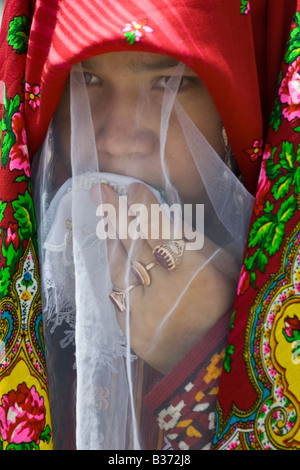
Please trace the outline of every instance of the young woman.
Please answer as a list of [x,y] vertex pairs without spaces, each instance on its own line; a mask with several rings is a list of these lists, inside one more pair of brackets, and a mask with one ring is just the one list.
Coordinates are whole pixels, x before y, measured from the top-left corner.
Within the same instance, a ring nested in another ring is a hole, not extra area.
[[[135,354],[160,373],[167,374],[185,355],[232,307],[253,200],[230,167],[237,167],[230,151],[221,119],[207,90],[195,72],[171,57],[152,53],[126,51],[109,53],[90,58],[75,66],[51,126],[50,133],[38,162],[40,167],[35,185],[37,205],[41,200],[40,233],[45,303],[44,308],[45,318],[57,328],[66,329],[63,319],[73,328],[82,316],[84,337],[78,342],[82,345],[88,343],[96,355],[92,360],[95,368],[89,394],[103,386],[109,393],[110,401],[116,393],[114,411],[119,421],[126,406],[136,392],[134,382]],[[122,373],[129,377],[115,390],[111,390],[113,377]],[[77,394],[80,387],[80,347],[76,346]],[[84,389],[91,376],[87,363],[85,346],[82,351],[84,358]],[[115,440],[115,433],[102,416],[112,412],[109,408],[98,419]],[[179,215],[162,211],[161,207],[177,209]],[[177,239],[171,238],[179,218]],[[131,385],[126,399],[127,379]],[[54,363],[50,370],[58,370]],[[77,339],[81,334],[76,328]]]
[[[32,25],[28,56],[32,66],[26,77],[25,96],[27,111],[33,114],[26,120],[32,163],[33,186],[38,229],[42,300],[51,416],[54,446],[61,449],[117,449],[210,448],[217,388],[254,200],[253,195],[260,165],[258,137],[263,137],[270,104],[263,93],[266,87],[271,98],[274,94],[275,80],[269,83],[259,39],[253,33],[247,17],[249,5],[242,7],[239,1],[224,4],[220,2],[145,2],[139,8],[131,1],[119,4],[96,1],[87,6],[79,2],[42,2],[37,6]],[[253,1],[253,18],[260,18],[260,7]],[[47,16],[47,32],[40,29]],[[272,65],[279,72],[279,60]]]

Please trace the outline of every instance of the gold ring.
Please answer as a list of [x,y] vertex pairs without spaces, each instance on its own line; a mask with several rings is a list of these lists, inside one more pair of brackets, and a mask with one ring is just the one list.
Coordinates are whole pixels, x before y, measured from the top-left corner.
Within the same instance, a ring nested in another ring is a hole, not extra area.
[[152,262],[145,266],[141,263],[137,261],[133,261],[131,268],[131,271],[135,276],[140,284],[147,286],[151,285],[151,279],[149,274],[148,271],[158,264],[156,262]]
[[130,292],[133,288],[137,286],[137,284],[131,284],[127,289],[123,289],[115,288],[112,291],[109,296],[110,299],[120,312],[122,312],[126,311],[127,307],[126,300],[128,292]]
[[171,240],[171,241],[159,243],[153,250],[153,254],[157,262],[163,267],[168,270],[172,270],[176,268],[181,262],[185,247],[186,244],[184,240]]

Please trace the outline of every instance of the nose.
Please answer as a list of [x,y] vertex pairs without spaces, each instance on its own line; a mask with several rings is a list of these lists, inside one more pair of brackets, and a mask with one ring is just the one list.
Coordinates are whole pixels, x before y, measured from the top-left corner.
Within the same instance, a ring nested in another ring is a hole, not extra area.
[[100,157],[102,155],[114,157],[144,157],[152,154],[157,142],[157,133],[151,119],[151,107],[146,103],[148,99],[144,99],[139,93],[123,93],[115,93],[106,97],[104,106],[100,106],[97,113],[98,117],[95,123],[95,133],[97,150]]

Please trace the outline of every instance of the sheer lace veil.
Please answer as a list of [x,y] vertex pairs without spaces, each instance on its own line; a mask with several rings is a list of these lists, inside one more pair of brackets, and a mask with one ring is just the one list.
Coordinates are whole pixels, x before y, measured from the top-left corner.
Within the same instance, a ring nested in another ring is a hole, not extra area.
[[[161,188],[131,176],[129,168],[125,175],[103,171],[95,137],[93,118],[86,83],[80,63],[72,68],[70,79],[70,157],[66,166],[56,151],[69,141],[58,121],[54,118],[40,154],[35,160],[33,181],[38,222],[45,336],[55,448],[69,448],[74,441],[77,449],[139,449],[143,446],[136,417],[136,395],[133,367],[138,358],[130,345],[130,294],[127,298],[126,319],[127,328],[125,336],[118,323],[115,308],[109,297],[113,287],[108,263],[107,240],[99,235],[99,223],[102,219],[97,209],[102,202],[101,187],[104,183],[114,189],[124,201],[129,185],[137,181],[146,185],[161,205],[183,207],[180,192],[173,182],[167,154],[168,130],[171,119],[175,116],[199,177],[199,185],[203,186],[200,212],[203,223],[197,227],[200,244],[197,249],[202,250],[205,262],[190,274],[190,278],[171,309],[165,313],[161,328],[187,290],[189,284],[207,264],[212,263],[236,284],[241,264],[253,202],[252,196],[248,193],[231,165],[232,158],[229,145],[224,147],[224,154],[219,156],[186,112],[177,96],[184,68],[183,64],[178,65],[165,89],[160,111],[160,128],[159,163],[164,182]],[[129,252],[124,286],[130,284],[129,276],[132,259]],[[195,213],[188,220],[191,230],[195,230]],[[147,103],[141,94],[143,113]],[[98,206],[91,195],[97,193]]]

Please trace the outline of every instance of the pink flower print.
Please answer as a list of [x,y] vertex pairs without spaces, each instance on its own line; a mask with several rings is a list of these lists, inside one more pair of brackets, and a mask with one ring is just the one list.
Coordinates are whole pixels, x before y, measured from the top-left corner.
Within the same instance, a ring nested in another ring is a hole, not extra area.
[[250,272],[246,270],[244,266],[242,266],[237,291],[237,295],[243,295],[249,289],[250,285],[251,278],[251,274]]
[[270,349],[269,342],[266,342],[264,346],[264,352],[266,355],[270,354]]
[[16,142],[12,147],[9,154],[10,161],[9,166],[9,170],[23,170],[28,178],[30,175],[30,169],[28,152],[26,132],[25,129],[25,123],[23,113],[23,103],[20,107],[19,112],[15,113],[12,118],[12,128],[16,138]]
[[149,20],[146,19],[138,21],[133,21],[129,23],[126,24],[124,29],[123,30],[124,35],[129,43],[132,45],[141,40],[146,34],[147,33],[153,32],[153,29],[148,26],[148,21]]
[[274,313],[270,315],[269,316],[269,321],[270,325],[273,325],[275,317],[275,313]]
[[31,86],[30,84],[26,82],[25,85],[25,99],[29,104],[32,110],[35,111],[40,105],[40,87],[39,85],[35,85]]
[[5,90],[5,84],[1,79],[0,81],[0,104],[4,104]]
[[287,295],[285,294],[281,294],[279,300],[280,298],[280,302],[282,303],[287,299]]
[[258,139],[254,140],[252,148],[245,150],[245,152],[249,155],[251,160],[254,161],[261,157],[263,153],[263,140],[259,140]]
[[240,10],[242,15],[248,15],[250,12],[250,7],[249,0],[241,0],[241,5]]
[[285,108],[283,110],[283,116],[289,121],[293,120],[300,117],[300,75],[299,71],[300,61],[300,57],[298,57],[289,67],[286,75],[283,79],[280,86],[279,91],[280,99],[281,103],[286,104]]
[[284,331],[287,337],[291,338],[292,340],[296,339],[300,331],[300,321],[299,319],[295,314],[293,318],[289,317],[286,317],[284,321],[285,325]]
[[34,441],[38,443],[45,424],[45,412],[46,412],[43,398],[39,396],[34,386],[29,389],[24,382],[23,384],[18,385],[17,390],[11,390],[7,395],[3,395],[1,404],[0,405],[0,434],[5,441],[18,444],[24,442],[30,442]]
[[282,386],[280,388],[279,386],[277,393],[278,393],[278,397],[281,398],[285,397],[284,396],[284,390]]
[[294,425],[294,423],[290,421],[287,421],[287,426],[289,429],[293,429]]
[[7,250],[10,243],[12,243],[15,250],[17,251],[20,245],[20,239],[18,231],[18,224],[14,224],[9,222],[6,236],[5,241],[5,246]]
[[268,410],[267,406],[265,405],[263,405],[261,409],[261,411],[265,414]]
[[268,305],[271,303],[271,302],[273,298],[272,295],[268,295],[266,299],[267,306]]
[[238,443],[236,442],[231,442],[229,446],[229,450],[234,450],[238,447]]
[[257,190],[256,197],[253,210],[255,215],[257,216],[261,213],[264,208],[265,204],[265,198],[271,187],[271,181],[268,179],[266,171],[267,158],[271,155],[271,151],[272,149],[270,145],[266,144],[264,153],[264,157],[262,161]]

